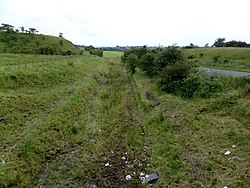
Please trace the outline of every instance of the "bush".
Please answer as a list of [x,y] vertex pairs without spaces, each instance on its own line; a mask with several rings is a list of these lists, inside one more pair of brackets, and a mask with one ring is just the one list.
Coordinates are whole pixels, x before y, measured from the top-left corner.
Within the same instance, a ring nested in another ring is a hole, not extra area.
[[103,50],[97,49],[93,49],[89,51],[91,55],[95,55],[101,57],[103,56]]
[[218,63],[220,59],[220,56],[218,55],[216,55],[212,57],[213,64],[214,63]]
[[171,46],[166,48],[161,52],[159,53],[156,59],[156,66],[157,70],[161,70],[165,67],[175,63],[178,62],[180,62],[184,60],[184,55],[181,49],[180,49],[175,46]]
[[196,96],[206,98],[213,96],[211,95],[213,94],[223,90],[223,86],[222,86],[220,81],[219,78],[213,78],[205,77],[204,76],[203,81],[198,89],[197,93],[196,91]]
[[191,66],[183,62],[177,62],[173,64],[171,64],[163,68],[162,71],[159,72],[158,81],[158,85],[161,89],[170,93],[174,93],[176,94],[179,92],[184,79],[187,78],[188,75],[191,69]]
[[137,65],[138,67],[138,61],[139,63],[138,57],[134,54],[130,54],[127,58],[126,65],[125,63],[127,71],[128,72],[132,74],[134,74],[136,70]]
[[153,53],[147,52],[149,53],[144,54],[141,59],[140,66],[140,68],[144,71],[145,71],[148,76],[152,77],[156,75],[155,59],[155,54]]
[[192,98],[194,94],[198,89],[203,81],[204,72],[202,75],[202,72],[198,71],[192,71],[189,75],[188,77],[183,80],[183,84],[181,89],[182,93],[181,91],[181,96],[185,98]]

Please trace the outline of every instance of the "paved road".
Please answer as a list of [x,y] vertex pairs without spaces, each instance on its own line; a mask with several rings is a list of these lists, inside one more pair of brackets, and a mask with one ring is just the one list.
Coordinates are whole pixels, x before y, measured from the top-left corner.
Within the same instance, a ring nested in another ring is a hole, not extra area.
[[237,77],[250,76],[250,73],[246,72],[235,71],[227,70],[218,69],[212,68],[199,67],[199,69],[204,70],[207,72],[208,72],[208,74],[212,76],[215,75],[221,74],[228,75],[236,76]]

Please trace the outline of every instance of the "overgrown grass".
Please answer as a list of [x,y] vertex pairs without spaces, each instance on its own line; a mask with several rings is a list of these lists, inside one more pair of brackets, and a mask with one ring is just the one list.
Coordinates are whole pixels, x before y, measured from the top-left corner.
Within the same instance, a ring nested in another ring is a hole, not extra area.
[[[13,186],[26,187],[43,186],[47,187],[60,186],[85,186],[92,184],[108,187],[121,185],[126,183],[125,176],[129,173],[140,173],[142,167],[146,166],[146,154],[143,150],[144,142],[142,131],[142,119],[139,108],[136,104],[136,100],[133,83],[127,75],[118,58],[102,58],[90,56],[56,59],[45,56],[38,56],[34,64],[29,65],[30,62],[18,64],[20,56],[11,59],[7,65],[2,65],[2,70],[8,70],[1,74],[1,106],[0,110],[1,120],[0,125],[1,149],[0,155],[6,163],[0,163],[0,187],[9,187]],[[136,177],[128,183],[135,186],[140,183]],[[130,160],[126,163],[120,157],[126,154]],[[15,78],[8,76],[15,74]],[[110,166],[104,167],[107,162]]]
[[[206,99],[197,98],[192,100],[187,100],[159,91],[152,82],[143,75],[138,71],[135,76],[139,83],[142,90],[141,95],[146,95],[150,91],[152,96],[160,101],[153,109],[148,106],[151,109],[145,118],[146,141],[145,145],[149,146],[151,153],[151,167],[147,170],[151,172],[157,171],[160,176],[156,186],[163,187],[221,187],[225,186],[232,187],[248,187],[249,183],[249,159],[250,149],[247,140],[249,140],[249,111],[250,107],[249,98],[249,91],[247,91],[232,87],[217,96]],[[224,153],[229,150],[232,154],[227,155]]]
[[219,68],[232,70],[236,70],[250,72],[250,49],[248,48],[197,48],[195,49],[186,49],[185,51],[186,57],[191,60],[189,61],[195,62],[200,66]]
[[[250,108],[249,97],[249,87],[231,87],[207,98],[185,99],[159,91],[153,83],[139,71],[132,76],[127,74],[118,57],[106,56],[104,52],[104,57],[84,56],[65,57],[61,56],[33,56],[2,54],[0,58],[0,149],[0,187],[88,187],[92,186],[103,187],[117,187],[121,186],[138,187],[142,186],[139,176],[140,172],[148,173],[156,171],[159,175],[159,180],[154,183],[153,187],[249,187],[249,158],[250,154],[249,141]],[[132,173],[132,180],[126,181],[125,176]],[[222,83],[235,83],[228,78]],[[231,154],[223,155],[230,149]],[[147,183],[144,187],[150,187]]]

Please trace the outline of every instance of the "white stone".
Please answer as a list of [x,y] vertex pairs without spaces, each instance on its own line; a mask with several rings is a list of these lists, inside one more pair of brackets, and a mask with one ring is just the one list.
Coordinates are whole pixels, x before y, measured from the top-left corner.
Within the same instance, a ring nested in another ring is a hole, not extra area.
[[106,162],[105,167],[108,167],[109,165],[109,163],[107,163]]
[[127,175],[125,178],[127,179],[125,180],[131,180],[132,179],[131,175]]

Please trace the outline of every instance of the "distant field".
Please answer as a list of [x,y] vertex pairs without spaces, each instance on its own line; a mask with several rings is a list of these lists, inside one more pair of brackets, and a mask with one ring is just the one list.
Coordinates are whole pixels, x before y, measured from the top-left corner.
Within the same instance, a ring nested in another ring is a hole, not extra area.
[[120,58],[123,54],[123,52],[109,51],[104,51],[104,57],[119,57]]
[[219,68],[234,70],[238,70],[243,71],[250,72],[250,48],[198,48],[194,49],[186,49],[185,52],[186,55],[189,60],[195,62],[200,65],[203,66]]
[[[142,172],[146,174],[156,172],[159,176],[153,187],[238,187],[248,188],[250,182],[250,147],[249,143],[250,133],[250,105],[249,86],[245,88],[230,88],[220,93],[215,93],[212,97],[204,99],[198,98],[188,100],[159,91],[154,83],[140,71],[131,76],[120,61],[121,53],[113,52],[105,52],[103,58],[88,55],[76,56],[56,56],[34,55],[0,54],[0,187],[143,187],[142,182],[139,177]],[[131,180],[126,180],[127,175],[131,175]],[[146,183],[144,187],[152,187]],[[228,77],[228,82],[233,78]]]

